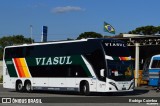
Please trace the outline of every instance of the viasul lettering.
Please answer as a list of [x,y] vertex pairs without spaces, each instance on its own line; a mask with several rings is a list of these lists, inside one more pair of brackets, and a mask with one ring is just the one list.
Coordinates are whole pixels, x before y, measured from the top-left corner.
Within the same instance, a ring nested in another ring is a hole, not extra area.
[[45,57],[39,58],[35,58],[36,62],[36,65],[61,65],[68,64],[72,64],[71,56],[65,56],[61,57]]
[[105,43],[106,46],[115,46],[122,47],[126,47],[125,44],[121,43]]

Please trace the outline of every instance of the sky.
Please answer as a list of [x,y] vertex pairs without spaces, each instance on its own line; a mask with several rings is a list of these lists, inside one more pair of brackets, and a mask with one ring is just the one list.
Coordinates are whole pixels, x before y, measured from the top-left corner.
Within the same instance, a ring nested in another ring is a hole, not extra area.
[[110,24],[115,28],[116,34],[123,33],[127,33],[132,30],[138,27],[149,25],[160,26],[160,0],[1,0],[0,7],[0,37],[14,35],[22,35],[27,38],[31,37],[31,24],[32,26],[32,31],[33,39],[38,42],[41,40],[42,26],[48,26],[48,41],[59,40],[65,40],[68,38],[76,39],[81,33],[93,31],[99,33],[103,35],[107,35],[114,36],[113,34],[108,33],[104,31],[103,27],[104,21]]

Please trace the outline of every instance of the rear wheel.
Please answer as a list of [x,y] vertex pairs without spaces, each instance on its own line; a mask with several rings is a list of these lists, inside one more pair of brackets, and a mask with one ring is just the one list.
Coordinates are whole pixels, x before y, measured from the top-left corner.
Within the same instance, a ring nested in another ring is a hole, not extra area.
[[26,82],[24,87],[26,92],[32,92],[32,86],[30,82],[31,81],[28,81]]
[[16,86],[16,91],[18,92],[22,92],[23,90],[23,85],[21,81],[17,81]]

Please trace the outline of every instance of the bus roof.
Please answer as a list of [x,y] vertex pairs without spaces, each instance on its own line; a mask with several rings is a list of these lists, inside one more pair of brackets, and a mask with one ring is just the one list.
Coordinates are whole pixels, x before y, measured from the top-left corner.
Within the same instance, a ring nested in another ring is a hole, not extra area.
[[160,57],[160,54],[156,54],[158,55],[151,56],[154,57]]
[[20,47],[31,46],[44,45],[51,44],[55,44],[68,43],[79,42],[92,41],[99,41],[106,40],[110,41],[111,40],[115,41],[124,42],[116,39],[108,38],[87,38],[87,39],[73,40],[64,40],[58,41],[44,42],[40,42],[29,44],[16,45],[8,46],[4,47],[7,48]]
[[160,60],[160,54],[152,56],[152,60]]

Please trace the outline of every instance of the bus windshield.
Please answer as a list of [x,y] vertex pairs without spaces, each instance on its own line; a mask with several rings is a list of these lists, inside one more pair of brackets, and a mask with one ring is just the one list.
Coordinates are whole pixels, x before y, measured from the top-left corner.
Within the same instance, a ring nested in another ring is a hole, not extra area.
[[129,81],[133,79],[133,63],[132,65],[130,54],[128,48],[123,42],[119,41],[114,41],[114,40],[110,42],[104,42],[102,43],[105,53],[106,56],[105,57],[107,65],[108,70],[107,74],[109,78],[114,80],[117,81]]
[[107,60],[108,66],[108,76],[109,78],[114,80],[117,81],[129,81],[133,79],[133,66],[131,62],[132,61],[125,61],[113,60],[115,61],[111,60]]

